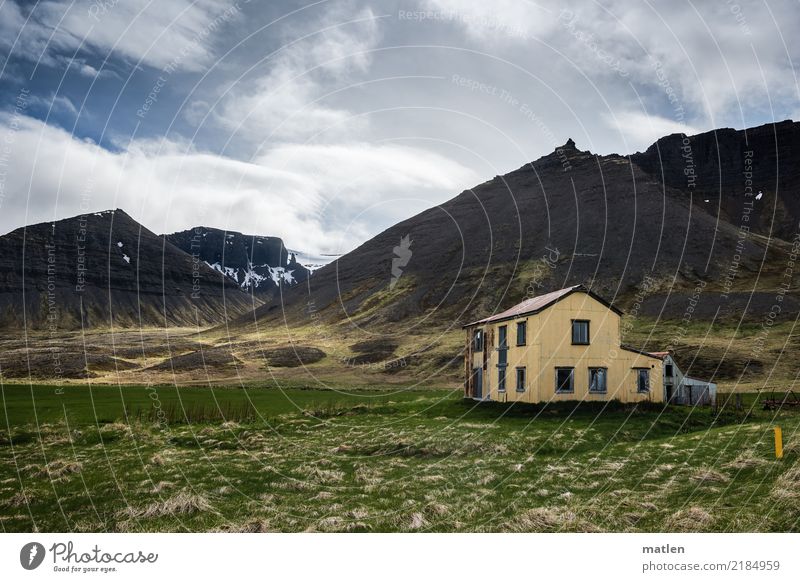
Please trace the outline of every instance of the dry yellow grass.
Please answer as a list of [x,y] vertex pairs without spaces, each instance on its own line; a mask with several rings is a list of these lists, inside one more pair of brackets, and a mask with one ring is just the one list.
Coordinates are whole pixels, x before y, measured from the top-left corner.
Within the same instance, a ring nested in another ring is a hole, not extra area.
[[765,460],[754,456],[750,453],[746,453],[741,455],[723,467],[736,470],[741,470],[750,469],[763,466],[769,463]]
[[174,486],[174,482],[164,481],[160,481],[153,486],[152,491],[155,494],[159,494],[168,489]]
[[575,513],[569,510],[562,508],[555,508],[540,507],[527,510],[501,525],[501,530],[515,532],[550,532],[562,530],[567,528],[571,529],[578,524],[578,519]]
[[782,474],[777,480],[770,494],[774,498],[782,502],[790,502],[794,504],[800,499],[800,464],[794,464],[791,468]]
[[215,513],[214,509],[205,497],[184,491],[177,494],[165,500],[152,503],[144,507],[139,508],[131,507],[125,509],[123,513],[129,517],[138,518],[147,518],[184,515],[189,515],[201,512],[208,512]]
[[255,518],[241,523],[235,522],[216,529],[211,531],[217,532],[234,533],[268,533],[278,531],[274,528],[273,528],[268,520],[261,518]]
[[694,506],[680,510],[671,515],[667,522],[670,531],[681,532],[689,532],[705,530],[713,523],[714,519],[710,513],[699,507]]
[[407,527],[411,530],[418,530],[423,528],[429,523],[422,512],[417,512],[412,514],[409,526]]
[[48,477],[52,479],[59,479],[74,474],[80,473],[83,468],[83,464],[78,461],[68,461],[58,459],[50,462],[46,466],[38,475],[42,477]]
[[702,468],[693,473],[691,476],[692,480],[699,484],[718,483],[725,483],[729,481],[729,477],[721,472],[712,469]]

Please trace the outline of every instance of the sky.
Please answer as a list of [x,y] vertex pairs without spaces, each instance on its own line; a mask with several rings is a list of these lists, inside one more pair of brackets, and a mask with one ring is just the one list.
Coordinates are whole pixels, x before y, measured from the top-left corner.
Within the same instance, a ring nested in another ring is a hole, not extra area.
[[660,136],[679,132],[691,134],[723,127],[743,128],[800,117],[797,63],[800,58],[800,6],[794,1],[645,1],[409,0],[390,1],[103,0],[0,1],[0,235],[28,224],[120,207],[155,233],[170,233],[200,225],[283,238],[287,246],[313,257],[347,252],[392,225],[476,185],[549,153],[572,137],[580,150],[625,154],[644,150]]

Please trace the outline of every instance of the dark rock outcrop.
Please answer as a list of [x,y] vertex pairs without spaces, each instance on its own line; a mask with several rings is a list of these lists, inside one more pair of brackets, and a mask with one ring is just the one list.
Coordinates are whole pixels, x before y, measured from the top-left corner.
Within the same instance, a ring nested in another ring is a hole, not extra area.
[[97,327],[204,326],[221,323],[230,317],[242,314],[260,303],[241,291],[235,283],[145,228],[121,210],[87,214],[63,220],[20,228],[0,238],[0,327],[63,330]]
[[743,130],[720,129],[692,136],[674,134],[660,139],[645,151],[631,156],[631,161],[669,187],[694,196],[696,204],[703,206],[706,211],[735,225],[744,225],[761,234],[775,236],[789,240],[797,233],[800,212],[800,123],[785,121]]
[[244,234],[236,232],[204,227],[197,227],[192,229],[164,236],[167,241],[186,252],[197,257],[219,272],[236,282],[242,290],[259,295],[270,294],[281,285],[291,286],[306,280],[310,274],[309,270],[297,262],[295,256],[289,253],[280,238]]

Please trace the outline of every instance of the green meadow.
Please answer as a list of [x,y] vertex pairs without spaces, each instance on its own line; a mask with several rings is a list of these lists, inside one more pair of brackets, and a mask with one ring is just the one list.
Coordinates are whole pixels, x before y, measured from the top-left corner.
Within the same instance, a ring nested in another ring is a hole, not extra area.
[[[800,531],[800,411],[763,411],[758,394],[743,394],[741,409],[723,393],[719,409],[674,406],[562,403],[546,406],[494,405],[464,401],[459,390],[386,387],[356,390],[253,386],[247,388],[11,385],[3,385],[0,424],[0,522],[3,531],[363,531]],[[785,444],[784,459],[774,458],[773,426],[782,427]]]

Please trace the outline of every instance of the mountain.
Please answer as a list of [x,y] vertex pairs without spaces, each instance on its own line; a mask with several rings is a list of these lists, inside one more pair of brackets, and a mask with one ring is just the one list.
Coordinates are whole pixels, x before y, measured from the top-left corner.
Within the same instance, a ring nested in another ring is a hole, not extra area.
[[120,209],[82,215],[63,220],[24,227],[0,237],[0,327],[60,330],[80,329],[84,327],[169,326],[209,326],[252,310],[262,303],[240,290],[237,284],[142,226]]
[[306,280],[312,271],[297,262],[295,255],[289,253],[280,238],[251,235],[205,227],[198,227],[192,229],[164,236],[167,241],[187,253],[197,256],[211,267],[234,281],[244,291],[258,295],[271,294],[281,285],[291,286]]
[[[264,319],[285,318],[298,325],[321,321],[346,322],[364,329],[383,324],[398,333],[416,326],[443,330],[498,311],[530,296],[582,282],[628,312],[680,320],[699,285],[704,298],[692,311],[697,318],[764,318],[781,286],[797,284],[796,271],[788,267],[800,217],[800,124],[789,121],[740,131],[724,129],[693,136],[670,135],[635,155],[598,155],[579,149],[571,139],[544,157],[467,190],[452,199],[393,226],[310,276],[279,239],[200,227],[160,238],[118,209],[20,229],[0,238],[0,326],[47,328],[51,313],[60,329],[100,326],[178,325],[207,326],[235,319],[230,328],[256,326]],[[800,302],[786,295],[777,319],[790,317],[800,311]]]
[[662,180],[670,187],[694,195],[709,213],[734,224],[740,224],[745,213],[749,214],[747,223],[754,232],[791,240],[797,233],[797,225],[800,220],[800,164],[800,123],[785,121],[744,130],[720,129],[692,136],[674,134],[660,139],[644,152],[631,155],[631,161],[650,174]]
[[[367,331],[382,323],[408,322],[396,332],[417,326],[455,327],[477,316],[487,316],[532,295],[582,282],[623,309],[638,310],[646,297],[647,315],[682,318],[696,287],[704,288],[703,307],[711,316],[740,317],[743,308],[751,318],[764,318],[760,311],[774,302],[775,291],[763,287],[780,283],[790,246],[780,239],[746,231],[749,221],[736,212],[745,185],[743,173],[752,165],[757,190],[752,199],[752,216],[782,216],[779,233],[787,238],[793,231],[783,219],[795,221],[799,161],[798,124],[789,122],[742,131],[722,130],[689,138],[697,187],[688,190],[683,136],[668,136],[644,152],[630,156],[598,155],[578,149],[572,139],[552,153],[511,172],[473,187],[447,202],[393,226],[314,274],[307,287],[290,289],[282,298],[283,306],[273,300],[256,310],[257,318],[287,317],[299,323],[315,320],[344,321]],[[753,153],[745,167],[742,149],[748,138]],[[761,232],[770,225],[759,218]],[[751,294],[757,278],[761,287]],[[253,325],[251,316],[242,326]]]

